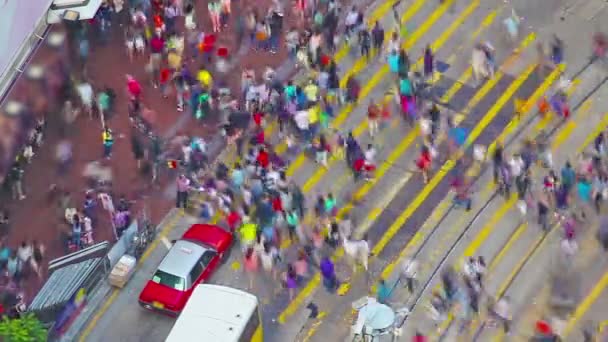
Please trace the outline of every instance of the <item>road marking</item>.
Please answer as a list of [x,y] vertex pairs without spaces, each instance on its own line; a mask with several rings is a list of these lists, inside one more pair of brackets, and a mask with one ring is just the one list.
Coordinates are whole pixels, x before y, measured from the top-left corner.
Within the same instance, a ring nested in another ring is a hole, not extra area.
[[[404,257],[406,253],[411,250],[414,246],[418,245],[424,241],[421,228],[414,236],[407,245],[405,249],[402,250],[398,257],[386,266],[382,273],[382,278],[387,279],[400,259]],[[480,93],[484,93],[487,94],[492,88],[492,87],[498,83],[498,80],[494,80],[494,82],[487,81],[486,86],[488,83],[491,85],[482,87],[470,102],[467,106],[469,112],[483,97],[481,96],[476,96]],[[432,213],[431,216],[437,217],[442,216],[449,206],[451,202],[443,200],[440,206],[441,210]],[[525,47],[530,44],[534,40],[535,34],[531,34],[522,42],[522,46]],[[527,76],[523,79],[515,89],[514,87],[513,93],[520,87],[527,78],[534,68],[532,65],[528,70]],[[389,229],[389,232],[398,224],[399,229],[405,221],[400,221],[401,215]],[[449,172],[453,166],[448,163],[446,163],[442,169],[437,172]],[[372,254],[377,255],[381,249],[376,249],[377,244],[372,251]],[[513,59],[509,58],[505,63],[512,63]],[[496,115],[498,111],[494,114],[492,114],[492,107],[489,112],[490,115]],[[499,79],[503,76],[497,73],[496,77]],[[374,291],[375,283],[372,287],[372,291]],[[426,226],[429,221],[428,219],[425,223]],[[381,240],[382,241],[386,236],[385,234]],[[478,135],[481,133],[475,133]],[[509,90],[507,88],[507,93]],[[406,207],[406,212],[408,209]],[[455,92],[451,94],[455,94]],[[417,209],[416,207],[414,211]]]
[[[540,244],[546,242],[545,235],[541,234],[526,254],[518,262],[505,281],[501,285],[497,293],[496,298],[501,298],[514,278],[533,253],[538,249]],[[492,262],[488,271],[489,277],[493,277],[492,270],[500,261],[504,257],[523,231],[527,223],[520,225],[505,245],[502,247],[497,256]],[[465,250],[465,255],[457,262],[457,267],[462,264],[466,256],[472,256],[481,245],[483,241],[479,242],[475,242],[480,245],[473,249],[473,243],[467,248],[468,254]],[[448,328],[453,320],[453,316],[451,313],[446,320],[445,319],[435,333],[441,337],[441,332]],[[559,131],[558,136],[561,134],[563,140],[567,139],[572,133],[573,129],[570,129],[566,126]],[[581,106],[577,112],[582,113],[578,120],[584,120],[586,115],[589,113],[590,105],[585,106]],[[579,146],[577,155],[589,144],[586,142]],[[475,331],[480,320],[476,320],[469,331]],[[560,230],[558,229],[552,229],[549,235]],[[488,226],[496,225],[497,222],[490,222]],[[515,204],[510,203],[508,210]],[[476,238],[480,238],[482,234],[478,234]],[[485,242],[487,236],[482,238]],[[497,337],[499,340],[501,337]],[[564,132],[568,133],[562,134]],[[503,206],[507,204],[506,202]]]
[[[393,271],[396,264],[407,255],[409,251],[417,247],[424,239],[425,233],[424,235],[422,229],[417,232],[412,240],[406,245],[397,258],[392,261],[382,272],[382,278],[387,279]],[[560,74],[560,71],[556,69],[554,72],[552,72],[530,97],[527,102],[529,104],[534,104],[543,93],[550,87]],[[492,182],[489,182],[487,188],[486,186],[483,193],[489,193],[493,190]],[[503,131],[495,141],[490,146],[495,146],[500,139],[504,139],[505,131]],[[519,119],[514,117],[506,127],[511,127],[515,126],[514,122]],[[447,197],[441,202],[445,205],[449,203]],[[444,211],[441,207],[436,210],[442,214],[437,215],[443,215]],[[424,227],[429,221],[427,220],[423,226]],[[563,64],[560,69],[564,67]],[[436,214],[434,211],[432,215]],[[446,167],[445,171],[448,171]],[[461,215],[462,218],[465,215]]]
[[317,321],[312,324],[311,327],[304,338],[303,337],[302,342],[308,342],[313,335],[321,324],[323,318],[328,314],[325,312],[319,312],[317,319]]
[[[294,300],[288,306],[279,316],[279,322],[284,323],[287,317],[291,316],[304,301],[305,297],[306,299],[318,285],[320,281],[320,277],[316,274],[308,285],[303,289],[298,294]],[[525,38],[522,42],[521,46],[525,47],[535,40],[536,35],[532,33]],[[442,172],[447,173],[454,166],[449,164],[454,162],[450,160],[438,173]],[[474,12],[470,9],[476,7],[474,3],[466,10],[462,12],[467,14],[467,16]],[[437,185],[441,179],[439,179],[431,188],[425,187],[427,191],[426,197]],[[478,91],[487,94],[491,89],[490,87],[483,87]],[[449,37],[449,35],[444,33],[435,43],[440,40],[447,40]],[[508,58],[504,65],[509,65],[506,63],[513,63],[515,60],[515,58]],[[378,255],[377,244],[372,251],[372,254]],[[461,15],[458,20],[463,22],[466,18],[466,16]],[[386,244],[390,238],[386,239],[386,235],[379,241],[387,241],[383,243]],[[498,110],[494,113],[488,113],[492,115],[492,119],[498,114]],[[405,183],[411,177],[411,173],[405,177]],[[396,186],[392,188],[397,191],[402,187]],[[491,120],[487,121],[481,121],[487,126]],[[494,77],[502,77],[502,73],[500,72]],[[394,228],[396,224],[393,224],[389,230],[390,233],[391,228],[396,232]],[[423,199],[417,204],[416,209],[421,204],[424,199]],[[479,97],[472,101],[480,101],[482,97]],[[338,255],[344,252],[340,249],[338,252]],[[407,137],[401,142],[404,143],[408,139]],[[455,32],[456,27],[450,28]],[[490,83],[496,84],[497,81],[494,82],[488,81]],[[523,84],[524,79],[517,88]],[[530,70],[534,70],[534,67],[531,67]],[[513,92],[517,89],[513,88]],[[477,135],[481,134],[478,131]],[[432,178],[437,180],[437,177]],[[399,217],[403,218],[403,215]],[[417,236],[415,234],[414,238]],[[415,138],[415,135],[412,136]],[[417,197],[420,199],[420,196]]]
[[[450,37],[455,33],[457,29],[474,11],[479,5],[480,0],[475,0],[463,11],[441,35],[438,39],[433,42],[432,47],[433,51],[436,51],[447,42]],[[412,47],[417,41],[444,13],[447,9],[444,4],[437,9],[403,45],[406,50]],[[316,172],[303,184],[303,191],[310,189],[320,181],[337,159],[338,158],[331,157],[327,168],[317,168]],[[388,73],[388,66],[384,64],[380,71],[366,84],[371,86],[366,94],[365,89],[361,91],[361,98],[364,98],[372,89],[376,87],[378,82],[385,78],[381,77],[376,78],[376,75]],[[411,130],[406,139],[410,142],[405,145],[400,145],[404,152],[414,142],[418,132],[417,130]],[[353,135],[357,137],[366,131],[367,124],[367,120],[363,120],[353,131]],[[412,70],[423,63],[423,58],[419,58]],[[301,158],[307,158],[303,154]]]
[[[374,23],[382,18],[397,1],[398,0],[389,0],[391,1],[382,2],[381,5],[373,10],[368,20],[368,28],[372,28]],[[416,3],[409,7],[408,8],[407,16],[402,16],[402,22],[404,22],[415,15],[426,1],[424,0],[417,0]],[[333,59],[336,64],[346,57],[351,48],[350,44],[347,43],[342,45],[338,51],[334,54]],[[265,128],[264,132],[265,136],[272,136],[278,125],[276,121],[274,121]],[[389,39],[393,31],[388,31],[385,35],[385,41]],[[286,146],[280,145],[280,154],[284,153],[286,149]],[[304,73],[304,77],[308,77],[305,71]],[[227,160],[233,160],[232,158]]]
[[[319,273],[316,273],[308,283],[296,296],[281,313],[278,318],[279,323],[285,323],[288,317],[292,316],[297,310],[319,285],[321,281]],[[422,25],[417,32],[424,30],[425,33],[447,10],[454,0],[449,0],[440,6]],[[361,98],[365,97],[372,89],[371,85],[380,81],[388,72],[388,66],[385,64],[374,76],[361,91]],[[440,37],[431,45],[434,52],[447,41],[454,32],[448,33],[445,30]],[[341,257],[345,251],[340,247],[333,257],[334,260]],[[405,43],[406,47],[414,43],[412,38]],[[457,20],[463,22],[466,18],[461,15]],[[339,115],[336,119],[337,125],[341,124]],[[422,62],[422,59],[419,59],[417,64]],[[416,37],[414,32],[412,37]]]
[[[402,46],[406,51],[410,49],[416,41],[422,37],[445,12],[444,8],[448,9],[444,5],[440,5],[428,18],[425,22],[421,24],[419,28],[406,38],[404,43]],[[352,68],[340,79],[340,87],[345,88],[348,80],[351,76],[359,73],[366,67],[368,59],[364,57],[359,57]],[[409,6],[407,10],[401,18],[401,24],[403,25],[413,17],[427,1],[422,1],[418,0],[411,6]],[[385,33],[385,41],[389,40],[395,30]],[[451,4],[454,0],[450,0],[446,1]]]
[[171,240],[170,242],[167,237],[163,236],[161,236],[160,239],[161,241],[167,249],[170,249],[172,246]]
[[240,269],[241,265],[241,263],[237,260],[236,260],[231,263],[231,269],[234,271],[238,271]]
[[[397,2],[397,0],[392,0],[383,2],[372,12],[367,20],[368,29],[372,29],[376,21],[381,20],[385,15]],[[340,61],[347,56],[352,47],[347,41],[341,47],[339,51],[337,51],[334,57],[336,64]],[[418,0],[408,8],[408,13],[411,12],[407,18],[404,16],[401,20],[403,22],[407,20],[412,16],[418,11],[420,10],[426,1],[424,0]],[[385,38],[386,42],[390,37],[389,33],[392,33],[392,31],[386,31]]]
[[[361,56],[340,80],[340,88],[345,88],[348,78],[352,75],[359,73],[365,66],[367,60]],[[353,104],[346,104],[342,109],[338,115],[331,123],[331,127],[338,128],[345,122],[353,108]],[[410,20],[420,9],[426,1],[422,0],[416,0],[408,9],[400,19],[402,24]],[[303,165],[306,159],[305,153],[300,153],[289,166],[286,172],[287,177],[293,175],[297,169]],[[373,77],[367,85],[361,89],[360,99],[365,98],[368,94],[382,79],[382,77]],[[432,14],[418,29],[414,34],[423,30],[423,28],[425,33],[433,24],[428,22],[431,20]],[[285,142],[281,142],[275,149],[278,154],[282,154],[287,150],[287,146]],[[415,42],[412,35],[406,40],[402,46],[407,49],[412,46]],[[386,69],[385,73],[389,70],[385,62],[381,66]],[[387,35],[390,37],[395,30],[391,30]],[[449,4],[455,0],[448,0]],[[436,10],[432,13],[434,14],[439,10]],[[439,9],[443,8],[442,4]]]
[[591,291],[579,305],[573,314],[568,321],[562,335],[566,339],[570,335],[578,322],[585,314],[599,297],[608,285],[608,273],[607,271],[597,283]]
[[[390,154],[384,162],[377,168],[374,180],[363,184],[355,193],[353,197],[355,201],[364,197],[371,189],[388,171],[408,148],[415,142],[419,132],[419,128],[417,127],[409,132],[407,135]],[[433,49],[437,49],[443,45],[451,36],[455,31],[459,23],[460,26],[478,5],[477,3],[471,4],[433,44]],[[318,168],[311,178],[308,179],[303,186],[303,191],[306,193],[311,190],[314,185],[320,181],[329,168],[335,161],[336,158],[331,158],[329,164],[328,168]],[[388,196],[384,196],[380,208],[385,208],[396,195],[398,191],[412,176],[412,172],[408,172],[403,177],[399,178],[398,183],[393,186],[391,191]],[[354,136],[358,136],[364,132],[367,124],[364,119],[353,132]],[[353,204],[347,204],[340,209],[338,216],[341,217],[353,208]],[[343,180],[351,176],[348,172],[341,176],[337,183],[345,183]],[[307,157],[303,157],[299,162],[297,159],[295,164],[303,164]],[[422,57],[414,65],[419,67],[423,62]],[[359,231],[365,231],[367,228],[360,229],[366,225],[360,227]],[[372,223],[374,220],[366,220],[367,223]],[[289,246],[288,240],[286,240],[285,247]],[[477,36],[472,36],[473,41]],[[456,93],[452,91],[452,96]],[[450,98],[445,98],[446,102]]]
[[[373,254],[378,255],[429,195],[455,165],[454,159],[450,159],[445,163],[443,168],[435,174],[429,182],[406,209],[395,221],[372,250]],[[465,142],[465,146],[468,146],[476,140],[482,132],[496,116],[507,102],[526,80],[536,67],[533,63],[522,73],[518,76],[504,92],[492,107],[470,133]]]
[[[403,49],[408,50],[427,32],[448,9],[448,6],[455,0],[447,0],[444,4],[440,5],[419,27],[402,45]],[[361,103],[380,82],[385,79],[389,71],[388,65],[384,62],[379,70],[366,82],[364,87],[360,90],[359,103]],[[341,127],[348,117],[354,106],[351,104],[343,107],[340,113],[331,123],[332,128],[337,129]],[[292,176],[299,167],[304,164],[307,158],[305,153],[300,153],[290,165],[286,172],[287,177]],[[444,45],[454,32],[447,31],[453,26],[451,25],[432,45],[434,51],[438,49],[440,46]],[[282,144],[275,149],[279,154],[286,149],[286,144]],[[365,131],[366,122],[362,122],[357,129],[361,132]],[[467,17],[462,15],[455,20],[462,23]],[[333,155],[329,162],[330,166],[335,160]],[[348,77],[343,77],[342,81],[346,82]],[[316,172],[312,177],[320,177]],[[417,63],[422,63],[423,59],[420,58]],[[474,0],[478,2],[481,0]]]
[[500,263],[504,257],[514,244],[528,227],[528,223],[524,223],[519,225],[519,226],[516,230],[511,236],[508,241],[505,245],[493,259],[490,264],[489,269],[490,271],[496,267]]
[[[527,114],[534,107],[536,103],[548,90],[551,86],[558,78],[565,68],[565,64],[561,64],[551,72],[551,73],[528,99],[525,107],[528,108]],[[523,119],[524,112],[520,117],[514,116],[507,125],[507,129],[503,131],[495,141],[488,147],[487,156],[492,156],[495,150],[498,143],[504,143],[507,135],[514,131],[521,121],[522,117]],[[534,133],[537,134],[538,130]],[[492,184],[487,184],[490,186]]]
[[[177,223],[185,216],[184,210],[178,210],[174,217],[167,222],[165,226],[158,235],[156,239],[152,242],[139,259],[136,268],[135,272],[143,265],[150,255],[152,251],[156,249],[161,240],[177,227]],[[102,306],[84,328],[79,338],[79,342],[86,342],[86,338],[88,337],[115,300],[120,292],[120,289],[114,288],[109,296]],[[217,224],[220,218],[219,214],[216,214],[211,221],[211,224]]]

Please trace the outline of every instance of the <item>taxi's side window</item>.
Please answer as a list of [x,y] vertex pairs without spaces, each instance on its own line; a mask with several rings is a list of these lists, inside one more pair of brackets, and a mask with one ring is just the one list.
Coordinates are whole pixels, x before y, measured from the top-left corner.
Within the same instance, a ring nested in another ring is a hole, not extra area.
[[200,276],[203,272],[205,267],[202,265],[201,265],[200,261],[196,263],[195,264],[193,268],[190,272],[190,283],[193,284]]
[[203,254],[199,260],[199,265],[200,263],[202,267],[205,268],[209,265],[213,258],[216,254],[216,252],[211,250],[206,250]]

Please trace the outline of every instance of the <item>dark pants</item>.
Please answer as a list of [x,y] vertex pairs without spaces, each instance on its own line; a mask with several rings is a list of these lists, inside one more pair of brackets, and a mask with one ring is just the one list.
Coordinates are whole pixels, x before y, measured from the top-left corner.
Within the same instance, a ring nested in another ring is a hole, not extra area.
[[103,147],[103,154],[105,158],[109,158],[111,156],[112,150],[112,145],[104,144]]
[[463,197],[455,196],[453,201],[455,205],[463,207],[468,211],[471,210],[472,205],[472,201],[470,197]]
[[369,58],[370,52],[370,46],[366,44],[362,44],[361,47],[361,55],[367,57],[365,58]]
[[338,287],[339,284],[334,274],[333,276],[328,278],[324,277],[323,278],[323,284],[327,291],[331,293],[334,293]]
[[407,277],[406,279],[405,277],[405,284],[407,288],[411,295],[412,293],[413,295],[415,283],[415,279],[411,277]]
[[275,34],[271,34],[269,38],[269,46],[270,50],[274,52],[278,51],[279,47],[280,34],[278,33],[273,33]]
[[177,192],[176,203],[176,207],[179,208],[186,208],[188,204],[188,192],[186,191],[179,191]]

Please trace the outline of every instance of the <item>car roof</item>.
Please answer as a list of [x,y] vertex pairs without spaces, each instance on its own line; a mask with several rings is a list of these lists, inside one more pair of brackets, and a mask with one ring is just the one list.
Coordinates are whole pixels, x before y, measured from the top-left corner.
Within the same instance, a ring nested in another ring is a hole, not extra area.
[[205,251],[209,249],[197,243],[187,240],[177,240],[168,253],[162,261],[158,268],[158,270],[180,277],[187,278],[188,275],[193,268],[195,264],[201,257]]

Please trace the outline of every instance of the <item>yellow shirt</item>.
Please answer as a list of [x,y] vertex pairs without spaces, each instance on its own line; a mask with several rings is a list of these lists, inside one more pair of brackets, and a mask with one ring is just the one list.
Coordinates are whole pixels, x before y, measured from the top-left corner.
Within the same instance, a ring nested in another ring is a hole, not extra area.
[[318,87],[314,84],[308,84],[303,90],[309,101],[317,101],[318,97]]
[[319,121],[320,111],[320,107],[319,105],[315,105],[309,109],[309,122],[310,124],[314,124],[318,122]]
[[242,225],[240,229],[241,239],[246,243],[255,242],[255,241],[257,237],[257,228],[255,224],[251,223],[247,223]]
[[167,57],[168,61],[168,64],[171,69],[176,70],[180,68],[181,66],[181,60],[182,60],[181,56],[177,53],[173,51],[169,53]]
[[203,69],[198,72],[197,77],[198,81],[204,86],[207,87],[211,86],[212,81],[212,77],[210,73],[206,70]]

